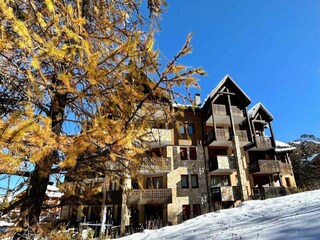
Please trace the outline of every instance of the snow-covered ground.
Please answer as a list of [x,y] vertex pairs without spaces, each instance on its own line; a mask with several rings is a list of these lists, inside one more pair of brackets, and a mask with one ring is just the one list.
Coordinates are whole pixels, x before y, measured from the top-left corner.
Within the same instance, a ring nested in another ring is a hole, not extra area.
[[167,227],[157,230],[146,230],[142,233],[137,233],[121,239],[129,240],[152,239],[156,240],[165,239],[186,239],[190,240],[197,239],[228,239],[233,240],[244,239],[256,239],[260,240],[281,239],[320,239],[320,190],[305,192],[282,197],[264,200],[257,200],[247,201],[235,208],[223,210],[202,215],[178,225]]

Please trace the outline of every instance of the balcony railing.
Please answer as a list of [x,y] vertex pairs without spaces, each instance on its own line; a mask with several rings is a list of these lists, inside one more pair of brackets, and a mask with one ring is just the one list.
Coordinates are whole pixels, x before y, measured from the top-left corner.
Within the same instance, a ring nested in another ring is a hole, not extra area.
[[245,130],[236,130],[236,135],[238,136],[239,140],[239,141],[244,142],[248,142],[248,138],[247,131]]
[[218,187],[211,187],[212,193],[212,197],[214,201],[235,201],[240,199],[240,192],[238,187],[236,186],[222,186]]
[[236,165],[235,160],[233,157],[223,156],[224,155],[219,155],[215,157],[217,158],[211,159],[209,161],[209,169],[210,171],[221,170],[225,170],[236,169]]
[[216,131],[216,136],[218,141],[226,141],[230,140],[230,136],[229,129],[223,128],[217,128]]
[[265,200],[263,199],[278,197],[288,195],[295,192],[295,188],[277,187],[261,187],[259,188],[253,188],[252,191],[252,198],[258,200],[258,199]]
[[235,106],[231,106],[232,115],[235,116],[240,117],[244,117],[244,115],[243,110],[242,110]]
[[160,171],[171,171],[171,158],[167,157],[168,158],[162,157],[147,157],[145,158],[141,168],[142,171],[155,171],[153,172]]
[[128,198],[128,203],[129,205],[148,204],[165,204],[172,203],[172,190],[173,189],[170,188],[166,189],[133,189],[129,191]]
[[[229,129],[225,128],[216,128],[216,132],[215,130],[216,136],[216,140],[219,141],[230,141],[231,139],[231,137]],[[245,130],[236,130],[236,134],[241,142],[248,142],[248,138],[247,131]],[[207,135],[207,143],[210,144],[213,140],[214,142],[214,129],[212,129]]]
[[226,106],[224,105],[217,104],[213,104],[213,110],[214,114],[219,115],[227,115],[226,108]]
[[258,173],[256,172],[270,174],[279,172],[287,174],[291,174],[292,172],[290,165],[291,164],[285,163],[283,163],[277,160],[259,160],[256,162],[254,162],[250,164],[250,173]]
[[257,148],[271,148],[272,146],[271,139],[270,137],[260,136],[255,136],[256,140],[256,144]]
[[[213,104],[213,110],[214,114],[219,115],[227,115],[226,107],[225,105],[217,104]],[[244,117],[244,115],[243,110],[240,109],[236,106],[231,106],[232,115],[235,116],[240,117]]]

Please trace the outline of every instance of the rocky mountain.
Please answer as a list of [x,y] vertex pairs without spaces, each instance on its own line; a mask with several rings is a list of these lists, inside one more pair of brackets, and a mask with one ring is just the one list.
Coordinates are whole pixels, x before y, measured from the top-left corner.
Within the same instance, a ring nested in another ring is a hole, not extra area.
[[320,138],[317,137],[311,134],[302,134],[298,139],[291,142],[289,143],[298,144],[299,144],[303,142],[313,142],[319,144],[320,144]]
[[294,152],[294,154],[298,154],[302,157],[309,158],[307,157],[311,156],[316,153],[320,153],[320,138],[317,137],[311,134],[302,134],[299,138],[291,142],[289,142],[289,144],[297,148],[296,149]]

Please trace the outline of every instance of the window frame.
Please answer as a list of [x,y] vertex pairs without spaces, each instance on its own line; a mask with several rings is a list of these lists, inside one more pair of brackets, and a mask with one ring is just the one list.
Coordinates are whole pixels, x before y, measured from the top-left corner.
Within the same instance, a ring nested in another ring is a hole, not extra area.
[[[180,160],[184,160],[182,161],[187,160],[188,160],[188,147],[180,147]],[[185,155],[183,154],[181,153],[185,153]]]
[[180,123],[179,126],[179,134],[181,135],[185,135],[186,133],[185,125],[182,123]]
[[[181,175],[181,188],[184,189],[188,189],[189,187],[189,175],[185,174]],[[186,185],[183,185],[183,179],[184,177],[186,181],[185,180]]]
[[194,124],[192,123],[187,123],[187,129],[188,135],[194,135],[195,133],[195,132],[194,129],[195,131]]
[[[189,157],[190,159],[188,160],[197,160],[197,148],[195,147],[189,147]],[[192,155],[191,153],[193,151],[194,151]],[[192,151],[191,150],[192,148]]]
[[[191,188],[199,188],[199,181],[198,174],[191,174]],[[193,185],[193,179],[196,179],[196,185]]]

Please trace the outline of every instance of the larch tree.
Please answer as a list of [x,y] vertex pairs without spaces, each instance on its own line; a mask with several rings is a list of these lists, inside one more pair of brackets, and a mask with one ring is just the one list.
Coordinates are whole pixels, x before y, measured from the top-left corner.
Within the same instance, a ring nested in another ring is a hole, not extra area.
[[[148,17],[143,14],[144,4],[139,1],[129,0],[60,0],[0,0],[0,147],[0,173],[25,176],[27,187],[26,194],[3,209],[3,214],[17,206],[21,206],[19,221],[21,227],[34,226],[38,223],[47,187],[53,174],[67,173],[69,178],[81,180],[92,173],[105,175],[122,174],[110,166],[117,164],[131,174],[135,174],[145,151],[145,142],[152,140],[151,128],[154,121],[173,122],[175,115],[170,105],[179,99],[189,100],[188,88],[197,86],[196,76],[204,74],[202,68],[189,68],[178,63],[181,56],[191,52],[189,35],[183,47],[172,60],[163,65],[159,59],[159,50],[154,48],[154,34],[159,29],[158,20],[165,6],[164,0],[148,0],[146,5],[149,10]],[[186,90],[185,95],[175,91],[176,86],[183,86]],[[25,169],[20,166],[26,163],[33,167]]]

